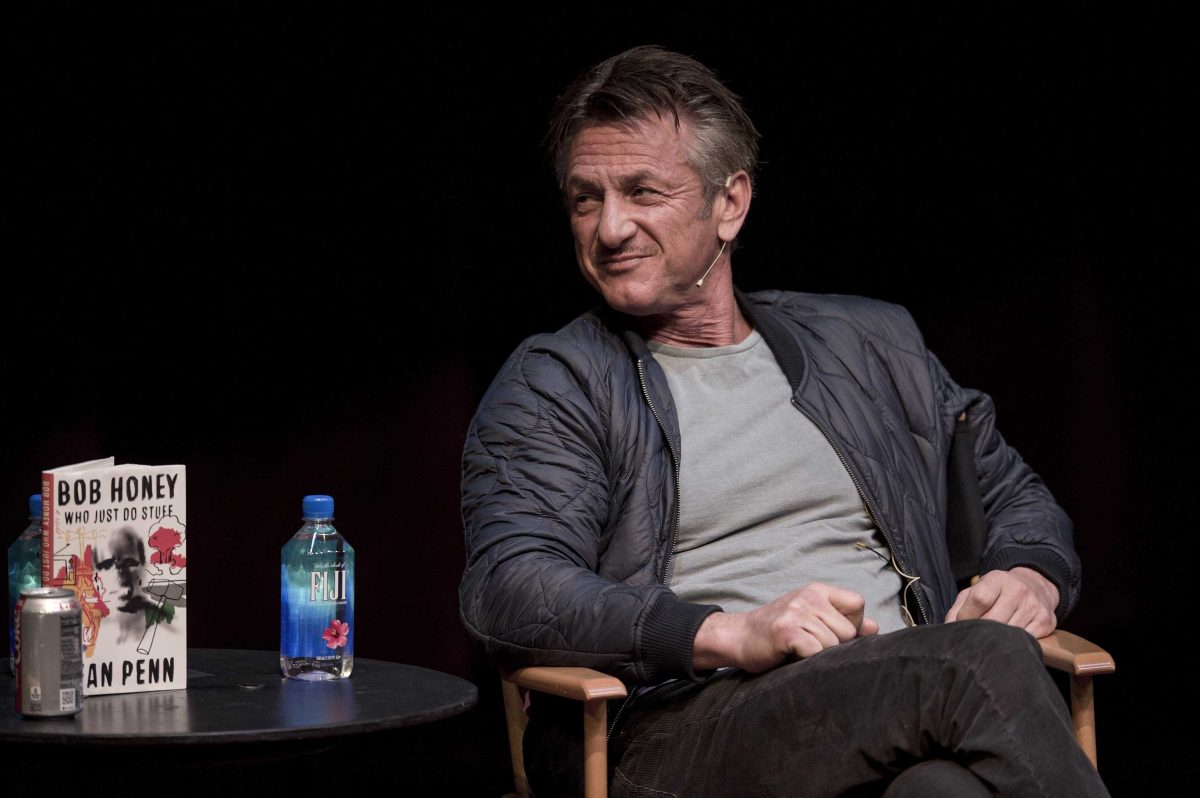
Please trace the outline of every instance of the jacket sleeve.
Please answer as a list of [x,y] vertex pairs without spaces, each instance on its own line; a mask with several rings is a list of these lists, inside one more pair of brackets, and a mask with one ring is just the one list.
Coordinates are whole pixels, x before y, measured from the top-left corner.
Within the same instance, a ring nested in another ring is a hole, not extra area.
[[975,456],[988,532],[980,562],[980,573],[1023,566],[1037,570],[1056,585],[1061,599],[1055,613],[1060,622],[1076,604],[1080,593],[1081,565],[1073,544],[1072,524],[1041,479],[1005,441],[997,428],[995,409],[990,397],[978,391],[961,388],[952,379],[934,355],[929,353],[930,370],[939,387],[944,415],[951,429],[960,412],[965,411],[975,439]]
[[467,562],[460,588],[460,612],[470,634],[482,642],[493,663],[508,668],[539,664],[585,666],[611,673],[630,683],[657,683],[669,678],[694,678],[691,668],[692,644],[700,623],[713,609],[681,602],[671,590],[659,584],[633,585],[608,580],[597,573],[611,513],[607,472],[609,413],[596,363],[545,337],[536,337],[517,349],[487,392],[468,431],[463,458],[462,505]]

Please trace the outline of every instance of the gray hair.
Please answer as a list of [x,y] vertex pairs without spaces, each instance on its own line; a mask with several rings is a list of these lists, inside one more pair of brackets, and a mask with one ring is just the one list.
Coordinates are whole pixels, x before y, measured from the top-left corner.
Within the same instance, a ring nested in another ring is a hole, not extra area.
[[754,183],[760,135],[742,106],[740,98],[724,85],[711,70],[690,57],[655,46],[639,46],[606,60],[576,79],[556,101],[547,141],[560,187],[564,181],[569,151],[574,137],[586,126],[608,123],[630,123],[651,117],[670,118],[678,129],[683,118],[689,121],[692,135],[686,144],[689,161],[702,178],[706,208],[731,174],[744,169]]

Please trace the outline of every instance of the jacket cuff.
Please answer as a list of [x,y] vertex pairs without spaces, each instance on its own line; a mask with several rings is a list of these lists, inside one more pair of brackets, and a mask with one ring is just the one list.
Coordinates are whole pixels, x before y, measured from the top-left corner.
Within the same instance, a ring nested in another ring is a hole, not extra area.
[[1059,603],[1055,610],[1056,619],[1060,624],[1070,609],[1071,583],[1070,569],[1066,561],[1058,554],[1051,549],[1039,547],[1010,547],[996,552],[982,570],[984,572],[995,570],[1010,570],[1016,567],[1027,567],[1039,572],[1057,587],[1059,594]]
[[640,644],[640,657],[644,680],[648,684],[658,684],[668,679],[679,678],[698,681],[692,666],[694,643],[699,627],[710,614],[721,611],[719,606],[684,603],[673,592],[665,591],[648,611],[642,626]]

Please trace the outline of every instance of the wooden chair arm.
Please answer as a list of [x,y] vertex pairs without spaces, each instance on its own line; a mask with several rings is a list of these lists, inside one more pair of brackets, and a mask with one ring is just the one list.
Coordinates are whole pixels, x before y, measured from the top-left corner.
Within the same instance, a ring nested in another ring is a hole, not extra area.
[[1038,641],[1042,648],[1045,665],[1070,674],[1070,703],[1077,742],[1094,766],[1097,762],[1097,754],[1092,676],[1115,672],[1115,661],[1107,652],[1083,638],[1062,630],[1057,630]]
[[1089,676],[1115,672],[1116,668],[1114,658],[1107,652],[1084,638],[1062,630],[1056,630],[1049,635],[1038,640],[1043,652],[1044,660],[1047,666],[1066,672],[1074,676]]
[[532,666],[501,674],[502,679],[518,686],[575,700],[586,702],[598,699],[618,699],[627,696],[626,687],[619,679],[591,669],[576,667],[554,667]]
[[588,668],[532,666],[501,674],[509,734],[510,748],[517,794],[523,798],[531,795],[523,761],[523,738],[525,726],[524,702],[519,694],[518,687],[576,700],[583,703],[584,798],[602,798],[607,795],[607,700],[623,698],[628,694],[625,685],[616,678]]

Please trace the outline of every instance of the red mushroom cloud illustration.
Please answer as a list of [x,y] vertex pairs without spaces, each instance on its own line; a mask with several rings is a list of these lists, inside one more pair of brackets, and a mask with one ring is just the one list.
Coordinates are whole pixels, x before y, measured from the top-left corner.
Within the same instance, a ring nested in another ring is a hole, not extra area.
[[175,551],[185,541],[185,527],[177,516],[167,516],[158,520],[151,526],[148,544],[153,551],[148,568],[155,575],[162,575],[162,565],[168,565],[171,575],[177,575],[186,565],[186,557]]

